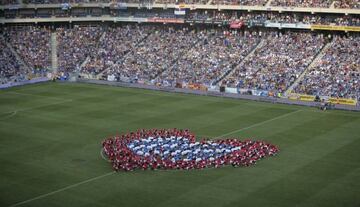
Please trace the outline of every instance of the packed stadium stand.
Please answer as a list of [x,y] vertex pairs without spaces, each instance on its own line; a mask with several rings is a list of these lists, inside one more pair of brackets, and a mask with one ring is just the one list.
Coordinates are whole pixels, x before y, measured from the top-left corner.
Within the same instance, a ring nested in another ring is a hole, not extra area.
[[43,75],[66,74],[66,78],[71,76],[92,79],[98,79],[158,86],[192,88],[204,90],[217,90],[224,86],[234,93],[258,94],[265,91],[266,96],[285,97],[294,93],[299,94],[360,100],[360,47],[359,43],[360,19],[360,2],[356,0],[262,0],[250,1],[246,0],[172,1],[159,0],[153,1],[62,0],[3,0],[0,5],[1,36],[0,41],[1,84],[28,79],[39,73]]
[[264,6],[266,4],[267,0],[216,0],[212,1],[213,4],[217,4],[232,5],[239,5],[256,6]]
[[335,1],[335,4],[334,4],[336,8],[345,8],[356,9],[360,9],[360,1],[358,0],[342,0],[338,1]]
[[58,49],[59,65],[59,70],[66,72],[73,71],[80,68],[81,63],[90,55],[96,53],[99,40],[103,32],[102,27],[95,26],[91,26],[81,27],[76,26],[72,29],[62,28],[57,28],[58,45],[59,45]]
[[146,39],[138,44],[134,50],[130,52],[130,54],[123,58],[112,70],[120,75],[121,78],[144,81],[153,79],[155,76],[171,67],[184,52],[190,49],[194,41],[194,37],[196,34],[188,30],[188,28],[181,28],[177,29],[170,27],[165,28],[152,28],[154,32],[148,35]]
[[14,79],[18,78],[22,73],[26,73],[26,69],[22,67],[22,66],[6,43],[5,39],[1,38],[0,41],[0,47],[1,51],[0,56],[0,63],[1,67],[0,74],[0,79],[1,83],[5,83]]
[[196,42],[191,49],[185,51],[185,52],[169,70],[164,71],[158,78],[157,82],[163,85],[173,85],[178,82],[182,82],[186,84],[202,84],[210,87],[221,75],[233,69],[233,67],[240,63],[243,58],[259,43],[261,37],[256,34],[257,33],[250,34],[250,32],[240,33],[231,33],[227,31],[217,29],[214,31],[200,31],[193,42]]
[[122,27],[116,27],[108,28],[103,31],[103,35],[99,40],[99,45],[95,52],[91,53],[89,61],[85,65],[82,69],[82,72],[96,75],[105,70],[111,69],[115,70],[116,67],[119,67],[118,62],[129,52],[134,50],[137,45],[144,39],[147,37],[147,33],[149,33],[153,28],[145,26],[141,27],[136,25],[127,25]]
[[28,27],[8,28],[4,28],[4,34],[6,41],[10,43],[21,57],[29,66],[30,68],[34,68],[49,69],[51,64],[50,55],[50,32],[47,28],[34,27],[30,26]]
[[283,93],[299,76],[308,66],[324,45],[324,40],[323,35],[315,35],[308,33],[294,33],[290,32],[285,34],[271,33],[265,37],[265,44],[257,50],[256,50],[254,54],[236,68],[233,74],[226,79],[226,84],[230,87],[235,87],[273,91],[277,93],[279,92]]
[[320,64],[313,68],[308,72],[295,90],[296,92],[317,95],[325,95],[335,97],[350,98],[355,99],[356,97],[360,97],[360,60],[359,56],[360,52],[360,37],[348,37],[348,38],[337,36],[331,43],[331,47],[320,60]]
[[321,7],[326,8],[331,6],[332,0],[272,0],[271,3],[271,5],[275,6],[290,7]]

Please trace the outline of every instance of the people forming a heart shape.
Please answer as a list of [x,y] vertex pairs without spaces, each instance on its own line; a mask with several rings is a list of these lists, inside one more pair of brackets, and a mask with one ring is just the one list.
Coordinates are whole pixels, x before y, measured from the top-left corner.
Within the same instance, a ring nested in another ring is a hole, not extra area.
[[247,166],[255,164],[257,160],[266,157],[276,155],[279,150],[276,146],[262,141],[245,140],[241,141],[237,139],[222,139],[210,140],[204,139],[196,142],[195,135],[188,130],[176,129],[153,129],[147,130],[143,129],[118,136],[111,137],[103,141],[103,151],[111,162],[114,170],[118,171],[122,170],[129,171],[136,169],[153,169],[184,169],[184,170],[209,168],[213,167],[217,168],[228,165],[236,166]]

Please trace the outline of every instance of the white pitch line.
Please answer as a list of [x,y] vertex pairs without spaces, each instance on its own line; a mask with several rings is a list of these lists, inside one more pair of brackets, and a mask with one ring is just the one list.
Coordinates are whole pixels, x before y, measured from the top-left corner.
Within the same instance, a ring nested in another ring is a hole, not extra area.
[[17,203],[14,204],[8,207],[14,207],[18,206],[31,202],[35,200],[41,199],[54,194],[70,189],[81,185],[87,183],[106,177],[115,173],[115,171],[113,171],[108,173],[95,177],[89,179],[72,185],[70,185],[66,187],[53,191],[49,193],[44,194],[30,199]]
[[103,147],[102,149],[101,147],[100,154],[103,160],[108,161],[106,162],[111,162],[111,160],[105,157],[103,153],[104,153]]
[[[35,109],[44,107],[48,106],[57,105],[74,101],[71,99],[67,99],[52,97],[48,97],[39,95],[23,93],[13,92],[6,92],[9,94],[13,94],[26,95],[30,96],[46,98],[51,99],[62,100],[64,100],[59,102],[46,104],[40,105],[34,107],[30,107],[21,109],[19,109],[12,111],[4,112],[0,113],[1,114],[13,113],[11,115],[3,119],[0,119],[0,120],[4,120],[10,118],[14,116],[19,112],[24,111],[29,111]],[[5,93],[4,93],[2,94],[7,94]]]
[[25,108],[17,110],[18,112],[21,111],[27,111],[35,109],[49,106],[58,105],[65,103],[71,102],[74,100],[68,99],[70,100],[66,100],[58,102],[46,104],[40,105],[38,106]]
[[[1,114],[13,113],[12,116],[14,116],[17,112],[28,111],[35,109],[49,106],[58,105],[69,102],[70,102],[74,101],[70,99],[71,100],[67,100],[59,102],[47,104],[39,105],[40,106],[30,107],[21,109],[13,110],[15,111],[4,112],[0,113]],[[0,119],[0,120],[4,120],[2,119]]]
[[277,120],[291,115],[301,111],[303,110],[297,110],[295,111],[278,116],[271,119],[267,120],[251,125],[247,127],[232,131],[216,137],[214,138],[216,139],[229,135],[242,131],[258,126],[262,125],[263,124]]
[[[0,117],[0,121],[9,119],[13,117],[17,114],[17,111],[16,110],[12,112],[11,113],[10,115],[2,117]],[[6,112],[9,113],[10,113],[10,112]],[[5,112],[4,114],[6,114]]]
[[2,94],[12,94],[23,95],[37,97],[45,98],[49,99],[64,100],[70,100],[68,99],[60,98],[56,97],[52,97],[35,94],[23,93],[22,93],[14,91],[10,91]]

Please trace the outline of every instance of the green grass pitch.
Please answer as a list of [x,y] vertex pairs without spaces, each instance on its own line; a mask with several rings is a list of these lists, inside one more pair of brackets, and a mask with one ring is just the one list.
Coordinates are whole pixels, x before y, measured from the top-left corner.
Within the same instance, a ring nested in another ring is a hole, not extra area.
[[[264,206],[268,207],[293,206],[309,207],[314,206],[360,206],[360,114],[356,112],[338,111],[320,111],[314,108],[211,97],[189,95],[97,85],[69,83],[48,83],[14,88],[0,91],[0,206],[58,206],[63,207],[116,206],[154,206],[158,207],[179,206],[201,207],[224,206]],[[278,156],[259,161],[255,166],[244,168],[225,167],[220,169],[181,171],[141,171],[112,173],[111,165],[100,157],[101,141],[107,136],[143,128],[174,128],[189,128],[200,137],[216,138],[221,136],[260,139],[268,141],[279,146],[281,151]]]

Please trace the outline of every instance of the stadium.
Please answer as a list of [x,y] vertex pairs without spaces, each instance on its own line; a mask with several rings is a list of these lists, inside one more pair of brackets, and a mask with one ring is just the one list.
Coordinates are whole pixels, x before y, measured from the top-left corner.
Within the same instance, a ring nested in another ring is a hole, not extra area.
[[360,0],[0,0],[0,206],[8,207],[23,206],[264,206],[334,206],[359,207],[360,201]]

